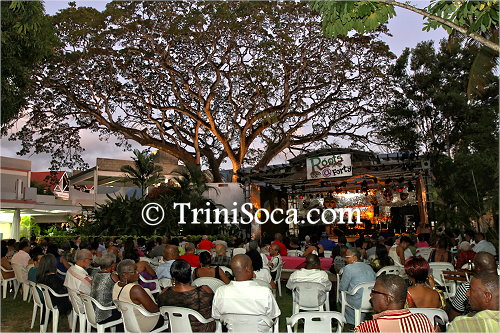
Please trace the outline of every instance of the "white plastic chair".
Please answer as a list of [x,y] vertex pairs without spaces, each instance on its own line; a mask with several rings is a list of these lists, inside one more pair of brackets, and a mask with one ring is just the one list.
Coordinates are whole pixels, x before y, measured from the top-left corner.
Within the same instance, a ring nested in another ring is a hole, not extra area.
[[161,292],[161,289],[160,284],[158,279],[148,280],[144,278],[139,274],[139,277],[142,282],[147,283],[155,283],[155,289],[150,291],[152,294]]
[[444,293],[445,297],[449,299],[453,299],[455,296],[457,289],[457,285],[456,281],[446,279],[442,271],[441,270],[440,274],[440,278],[443,284],[444,288]]
[[398,276],[402,274],[404,270],[404,268],[399,266],[393,265],[389,266],[386,266],[382,268],[376,273],[376,277],[377,277],[383,274],[389,274],[398,275]]
[[324,257],[327,258],[331,258],[332,252],[333,251],[328,250],[324,250]]
[[169,278],[162,278],[158,280],[159,282],[160,287],[162,288],[171,287],[172,285],[172,280]]
[[326,291],[324,286],[322,284],[314,282],[297,282],[293,284],[292,289],[293,308],[292,313],[294,314],[299,313],[300,310],[311,311],[329,311],[329,291]]
[[[163,306],[160,308],[160,312],[166,319],[168,315],[168,321],[171,328],[171,332],[175,332],[192,333],[192,329],[190,321],[189,316],[193,316],[199,322],[203,324],[209,323],[215,320],[212,318],[206,319],[198,312],[194,310],[187,308],[171,306]],[[221,325],[218,321],[216,325]]]
[[[224,323],[228,329],[228,333],[251,333],[260,332],[261,330],[259,322],[264,322],[269,328],[269,332],[279,332],[279,317],[274,320],[274,321],[266,316],[257,315],[241,314],[222,314],[220,320],[220,322]],[[221,332],[221,325],[218,324],[216,332]]]
[[225,285],[225,283],[221,280],[216,278],[208,277],[202,277],[195,279],[192,283],[192,285],[198,287],[204,285],[205,285],[211,288],[214,293],[220,287]]
[[336,301],[337,303],[340,302],[340,283],[341,277],[343,273],[343,268],[341,268],[339,272],[339,273],[336,274]]
[[[14,291],[14,299],[16,298],[19,287],[16,277],[8,278],[7,279],[3,278],[3,276],[1,272],[0,273],[1,285],[3,292],[3,297],[5,300],[9,286],[10,284]],[[8,270],[1,266],[0,267],[1,271],[5,272],[6,273],[11,273],[15,271],[11,270]]]
[[333,318],[337,323],[337,333],[341,333],[345,322],[345,318],[341,313],[334,311],[330,311],[326,312],[302,312],[298,313],[286,318],[287,330],[288,333],[293,333],[292,327],[297,327],[299,320],[304,320],[304,327],[303,332],[306,333],[331,332],[333,328],[332,323]]
[[217,266],[226,273],[227,272],[229,272],[229,274],[233,275],[233,271],[228,267],[224,266]]
[[283,267],[283,262],[281,261],[277,268],[276,273],[276,275],[274,281],[277,287],[278,291],[279,298],[280,297],[282,296],[281,287],[281,275]]
[[19,290],[22,286],[23,301],[29,301],[31,296],[29,283],[28,285],[27,280],[27,273],[26,268],[23,267],[16,264],[12,264],[16,280],[18,281],[18,288]]
[[246,254],[246,249],[244,248],[237,248],[233,249],[232,257],[233,256],[240,254]]
[[61,270],[57,269],[57,274],[59,274],[63,276],[66,276],[66,272],[62,272]]
[[79,296],[76,291],[68,289],[68,295],[73,309],[72,314],[72,322],[71,329],[72,333],[75,333],[76,329],[77,321],[78,320],[80,330],[79,331],[80,333],[84,333],[86,329],[86,320],[85,309],[81,300]]
[[[345,318],[345,311],[346,305],[354,310],[355,318],[355,326],[358,326],[361,322],[361,314],[363,313],[372,312],[372,307],[370,301],[370,293],[374,286],[375,282],[366,282],[368,283],[363,283],[356,286],[349,292],[345,291],[341,291],[341,313]],[[360,308],[356,308],[352,305],[348,303],[347,298],[348,295],[352,296],[356,294],[360,289],[362,293],[361,304]]]
[[[138,305],[116,300],[113,301],[122,315],[122,318],[125,330],[128,333],[142,333],[138,321],[136,317],[135,312],[136,311],[140,312],[143,316],[150,317],[155,317],[162,314],[158,312],[152,313],[146,310],[142,307]],[[164,325],[156,330],[150,331],[150,333],[159,333],[169,328],[168,321],[165,321]]]
[[[56,297],[66,297],[70,295],[66,294],[58,294],[53,290],[49,287],[43,284],[36,284],[42,291],[44,296],[45,308],[45,320],[44,322],[46,327],[48,328],[48,325],[50,313],[52,313],[52,329],[53,333],[57,333],[58,329],[59,315],[59,311],[57,307],[53,305],[52,300],[50,296],[51,294]],[[71,312],[68,317],[71,317]]]
[[116,326],[123,322],[122,318],[102,324],[99,324],[96,319],[95,311],[94,306],[101,310],[111,310],[116,309],[116,306],[104,306],[92,297],[84,294],[80,294],[80,296],[85,308],[85,315],[87,327],[87,333],[90,333],[92,327],[96,328],[98,333],[104,333],[106,328],[111,328],[111,332],[116,332]]
[[409,308],[410,312],[413,314],[420,313],[426,315],[433,325],[439,324],[441,325],[445,325],[449,322],[447,314],[444,310],[436,308]]
[[430,273],[432,274],[436,283],[440,286],[445,286],[445,282],[442,278],[442,274],[441,272],[446,270],[453,271],[454,271],[454,267],[451,263],[445,262],[431,262],[429,264],[431,271]]
[[46,323],[42,324],[43,319],[42,317],[44,305],[40,298],[37,288],[35,283],[31,281],[27,281],[30,286],[33,297],[34,304],[33,306],[32,319],[30,328],[33,329],[38,309],[40,309],[40,332],[45,332],[46,330]]
[[427,260],[428,261],[431,254],[433,250],[432,248],[428,247],[421,247],[416,249],[416,256],[419,256]]

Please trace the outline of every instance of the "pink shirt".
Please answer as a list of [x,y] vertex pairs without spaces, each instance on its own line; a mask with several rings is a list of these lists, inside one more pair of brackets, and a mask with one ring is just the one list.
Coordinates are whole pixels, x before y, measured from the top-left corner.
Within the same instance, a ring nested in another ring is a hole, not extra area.
[[28,266],[30,258],[30,255],[26,252],[22,250],[21,250],[14,254],[14,255],[11,260],[11,264],[15,264],[21,266],[25,268]]

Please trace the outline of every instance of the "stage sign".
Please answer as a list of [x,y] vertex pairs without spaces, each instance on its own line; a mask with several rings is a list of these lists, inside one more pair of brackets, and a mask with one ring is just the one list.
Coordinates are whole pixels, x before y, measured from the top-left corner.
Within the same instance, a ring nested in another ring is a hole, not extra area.
[[317,157],[313,157],[307,158],[306,162],[307,172],[307,179],[313,179],[328,178],[339,177],[352,176],[351,154],[340,154],[338,155],[333,155]]

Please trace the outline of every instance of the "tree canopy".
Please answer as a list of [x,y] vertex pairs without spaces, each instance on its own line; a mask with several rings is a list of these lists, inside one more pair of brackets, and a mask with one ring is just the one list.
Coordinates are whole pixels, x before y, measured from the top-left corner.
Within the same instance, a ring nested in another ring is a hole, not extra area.
[[1,28],[2,32],[1,45],[1,103],[2,107],[1,122],[2,126],[14,118],[27,103],[27,99],[31,86],[30,73],[34,66],[50,55],[57,40],[49,18],[45,13],[43,4],[39,1],[1,1]]
[[68,167],[81,163],[79,137],[83,128],[107,137],[111,135],[165,151],[188,164],[205,163],[214,175],[215,181],[220,181],[220,165],[227,157],[234,172],[244,166],[264,167],[279,153],[291,147],[299,147],[333,138],[355,138],[359,143],[368,138],[357,130],[371,124],[379,108],[387,102],[390,82],[386,76],[392,57],[386,44],[376,39],[379,32],[332,39],[323,37],[319,16],[313,13],[306,4],[262,2],[144,2],[110,2],[104,12],[89,8],[70,7],[53,17],[58,36],[63,43],[52,60],[39,68],[33,76],[36,87],[26,125],[13,136],[24,143],[21,153],[46,152]]
[[471,99],[467,97],[467,87],[471,65],[478,51],[477,47],[464,47],[459,43],[450,44],[443,40],[436,51],[433,42],[421,42],[413,49],[406,49],[396,62],[391,73],[399,84],[394,93],[394,99],[384,108],[380,121],[380,140],[396,150],[416,151],[430,157],[436,190],[438,220],[456,223],[460,221],[467,222],[472,218],[477,219],[488,211],[498,212],[498,87],[498,80],[490,80],[490,84],[486,86],[483,95]]
[[345,35],[352,30],[362,33],[374,30],[396,15],[395,6],[423,15],[427,20],[423,30],[427,31],[441,27],[450,32],[454,30],[481,43],[497,53],[500,51],[497,34],[496,39],[492,39],[492,32],[498,30],[499,18],[498,0],[486,1],[463,1],[431,0],[429,5],[423,9],[413,6],[407,1],[403,2],[388,0],[379,0],[375,1],[312,1],[312,7],[321,12],[325,31],[327,35],[332,36]]

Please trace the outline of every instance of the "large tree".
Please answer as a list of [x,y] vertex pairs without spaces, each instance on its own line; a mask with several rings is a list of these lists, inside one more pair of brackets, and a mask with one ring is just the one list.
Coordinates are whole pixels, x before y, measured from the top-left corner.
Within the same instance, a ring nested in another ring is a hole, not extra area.
[[31,86],[30,74],[32,69],[44,59],[50,56],[53,47],[57,40],[49,18],[45,13],[43,4],[39,1],[1,1],[1,28],[2,32],[1,43],[1,124],[4,125],[14,118],[27,103],[26,99],[29,94]]
[[396,62],[391,73],[400,84],[394,93],[394,99],[383,108],[379,124],[381,141],[397,150],[417,151],[428,156],[431,161],[437,197],[437,220],[453,223],[469,223],[469,219],[477,219],[486,212],[498,213],[498,80],[490,80],[490,84],[485,87],[483,95],[471,99],[467,97],[467,86],[470,74],[469,70],[479,49],[474,47],[463,47],[458,43],[450,44],[443,40],[436,51],[433,42],[421,42],[413,49],[406,49]]
[[386,76],[392,56],[385,44],[375,38],[379,33],[331,39],[322,35],[320,18],[303,3],[241,2],[111,2],[103,13],[94,9],[70,7],[54,17],[59,37],[64,44],[58,51],[57,57],[35,72],[36,94],[33,98],[27,124],[13,136],[23,141],[23,152],[49,152],[55,158],[70,166],[79,161],[79,137],[81,129],[87,129],[105,136],[114,135],[165,151],[188,164],[207,163],[216,181],[220,180],[219,168],[224,159],[230,159],[234,173],[245,164],[259,168],[265,166],[279,153],[291,147],[301,146],[335,137],[364,141],[367,136],[358,130],[371,123],[379,108],[387,102],[391,82]]

